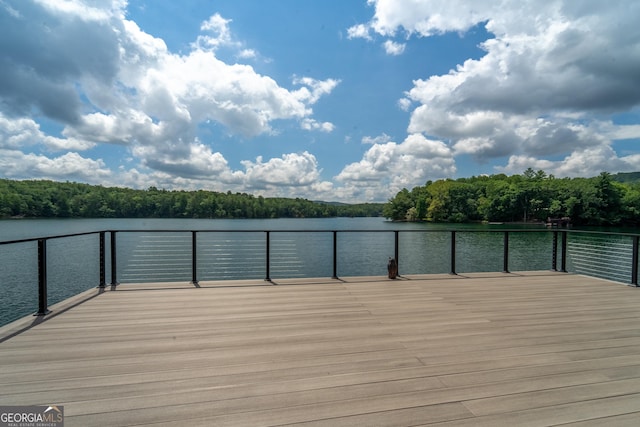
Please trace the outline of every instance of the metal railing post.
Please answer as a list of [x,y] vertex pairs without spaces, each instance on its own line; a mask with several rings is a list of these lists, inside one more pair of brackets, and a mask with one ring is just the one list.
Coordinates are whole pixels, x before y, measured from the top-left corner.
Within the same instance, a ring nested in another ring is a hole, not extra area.
[[196,235],[197,233],[196,231],[192,231],[192,277],[191,284],[196,285],[198,284],[197,275],[197,239]]
[[553,271],[557,271],[557,262],[558,232],[554,230],[553,234],[552,247],[552,269]]
[[49,313],[47,301],[47,262],[46,239],[39,239],[38,242],[38,312],[33,314],[37,316],[42,316]]
[[111,267],[111,285],[114,286],[118,285],[117,278],[117,266],[116,243],[116,231],[110,231],[110,245]]
[[396,263],[396,270],[397,276],[400,276],[400,271],[399,264],[400,266],[399,259],[399,231],[395,229],[394,234],[394,255]]
[[631,279],[631,283],[633,286],[638,287],[638,258],[639,244],[640,236],[635,235],[637,236],[633,236],[632,241],[633,248],[632,249],[632,264]]
[[503,255],[503,273],[509,273],[509,232],[505,230],[504,234]]
[[334,279],[338,279],[337,270],[337,231],[333,231],[333,274],[332,278]]
[[567,272],[567,240],[567,231],[565,230],[566,231],[562,231],[561,254],[562,258],[561,263],[561,271],[565,273]]
[[105,238],[105,232],[101,231],[99,234],[99,288],[104,288],[106,285],[106,261]]
[[450,274],[454,275],[458,274],[456,272],[456,231],[451,231],[451,267]]
[[265,281],[271,281],[270,274],[270,231],[265,231],[266,235],[266,274]]

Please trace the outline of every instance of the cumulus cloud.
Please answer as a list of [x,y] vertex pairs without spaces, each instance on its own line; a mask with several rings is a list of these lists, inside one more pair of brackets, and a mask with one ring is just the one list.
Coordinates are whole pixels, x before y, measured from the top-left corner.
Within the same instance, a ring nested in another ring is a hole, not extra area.
[[332,79],[328,79],[323,81],[307,77],[294,78],[293,84],[301,85],[304,86],[294,93],[299,100],[308,102],[310,104],[314,104],[323,96],[331,93],[336,86],[340,83],[340,80]]
[[405,43],[397,43],[391,40],[386,40],[382,45],[387,55],[402,55],[402,54],[407,46]]
[[375,137],[367,136],[363,137],[361,142],[363,143],[361,144],[383,144],[391,141],[391,137],[385,133]]
[[3,29],[3,36],[0,45],[0,102],[6,114],[17,117],[29,115],[33,107],[52,119],[65,123],[73,124],[79,122],[82,112],[82,103],[76,87],[78,82],[89,83],[98,81],[112,82],[116,75],[119,56],[118,43],[118,3],[106,2],[100,7],[89,6],[79,2],[27,2],[13,3],[15,14],[0,14],[0,25]]
[[[32,176],[23,168],[6,169],[5,176],[55,177],[58,172],[65,180],[83,176],[80,169],[87,168],[85,181],[93,182],[100,177],[113,180],[115,173],[108,171],[102,161],[83,158],[75,152],[90,149],[99,144],[117,144],[127,147],[137,168],[116,174],[127,182],[144,182],[144,174],[171,187],[212,180],[238,189],[276,160],[253,164],[246,172],[231,169],[223,155],[198,137],[198,126],[211,122],[222,127],[230,134],[249,138],[262,134],[275,134],[274,121],[297,120],[306,131],[332,132],[335,125],[313,119],[311,106],[330,93],[340,82],[334,79],[320,80],[305,76],[294,78],[295,90],[288,89],[246,64],[228,64],[216,56],[221,47],[237,50],[236,59],[254,59],[258,53],[235,39],[232,30],[232,20],[215,13],[200,24],[201,33],[185,53],[172,53],[163,40],[146,33],[134,22],[126,19],[126,0],[53,2],[42,0],[1,3],[0,25],[3,29],[0,54],[0,147],[29,166]],[[293,176],[318,177],[308,171],[308,165],[288,155],[279,161],[286,163]],[[41,130],[37,116],[61,124],[59,135],[47,135]],[[49,159],[43,154],[23,154],[26,146],[53,151],[71,151],[64,155]]]
[[[584,171],[610,167],[612,171],[627,170],[629,162],[612,150],[613,140],[626,137],[623,132],[603,131],[613,114],[629,111],[640,104],[640,46],[640,29],[634,21],[640,12],[640,4],[624,2],[605,3],[591,2],[587,4],[554,0],[546,2],[528,1],[504,3],[490,1],[438,0],[426,2],[387,0],[371,0],[376,12],[370,22],[352,27],[353,37],[375,34],[386,37],[434,37],[447,32],[465,33],[477,25],[483,26],[492,36],[481,44],[485,54],[478,59],[468,59],[447,74],[417,79],[398,105],[407,110],[416,102],[408,127],[409,134],[422,133],[449,142],[455,154],[472,154],[480,162],[498,158],[510,158],[508,165],[502,169],[520,173],[523,160],[550,167],[563,174],[570,174],[581,164]],[[564,154],[561,167],[540,158]]]
[[85,158],[74,152],[69,152],[63,155],[52,158],[32,153],[24,153],[18,150],[11,150],[0,148],[0,168],[6,177],[20,179],[26,177],[34,179],[69,180],[99,184],[110,178],[112,174],[103,161]]
[[347,35],[349,39],[362,38],[369,40],[371,39],[369,32],[369,26],[363,24],[359,24],[351,27],[347,29]]
[[73,138],[59,138],[48,135],[41,131],[39,124],[33,120],[28,118],[9,119],[0,113],[0,148],[4,148],[17,150],[22,147],[42,145],[50,151],[55,151],[70,150],[74,151],[79,150],[88,150],[96,145],[90,142]]
[[245,187],[256,190],[271,190],[270,194],[278,194],[298,195],[309,194],[309,192],[328,191],[332,188],[332,183],[321,181],[321,174],[316,157],[310,153],[306,152],[285,154],[280,158],[272,158],[265,162],[261,156],[257,157],[255,161],[242,161],[245,170],[242,174]]
[[349,196],[358,199],[365,197],[379,198],[381,193],[391,195],[396,193],[403,188],[411,188],[418,185],[423,185],[427,180],[451,177],[456,173],[455,163],[452,150],[443,142],[429,139],[420,134],[411,134],[401,143],[392,142],[386,135],[378,137],[359,162],[349,164],[336,176],[336,180],[343,184],[343,197]]
[[257,57],[258,56],[256,51],[252,49],[243,49],[237,54],[238,58],[245,59],[252,59]]
[[151,169],[186,178],[204,178],[213,179],[227,183],[233,183],[238,181],[230,169],[226,160],[220,152],[213,152],[210,148],[203,144],[199,143],[194,143],[185,147],[190,151],[180,156],[174,156],[175,148],[170,146],[144,145],[133,146],[132,153],[137,157],[144,159],[143,165]]
[[233,20],[223,18],[219,13],[216,13],[207,20],[202,23],[200,29],[210,34],[198,36],[196,44],[197,47],[203,49],[218,49],[220,46],[232,44],[231,31],[229,25]]
[[399,55],[403,53],[405,49],[406,45],[407,44],[397,43],[390,40],[386,40],[383,44],[385,51],[388,55]]
[[335,129],[335,125],[329,122],[317,122],[316,120],[308,118],[304,118],[301,123],[301,128],[305,130],[317,130],[328,133],[332,132]]
[[604,171],[616,171],[625,172],[638,171],[640,168],[640,155],[618,156],[609,146],[597,146],[581,150],[576,150],[566,157],[556,161],[541,159],[524,155],[514,155],[510,157],[507,165],[497,168],[498,171],[509,174],[520,173],[530,167],[535,170],[544,170],[548,173],[558,176],[579,177],[590,176],[594,176]]
[[412,103],[410,99],[406,98],[402,98],[397,101],[397,103],[398,107],[403,111],[408,112],[411,107]]
[[[127,0],[0,0],[0,147],[4,177],[45,177],[146,187],[154,185],[170,188],[205,188],[358,201],[381,199],[430,179],[455,176],[458,156],[499,167],[495,171],[518,173],[530,166],[559,176],[639,169],[640,156],[616,151],[617,141],[640,139],[640,126],[628,123],[636,118],[640,101],[640,28],[635,21],[640,14],[640,3],[548,1],[497,2],[488,0],[367,0],[374,14],[368,22],[357,24],[347,30],[348,39],[378,40],[388,55],[412,55],[411,44],[429,42],[428,38],[454,32],[464,39],[469,31],[488,35],[477,57],[463,60],[448,73],[432,76],[426,63],[423,75],[406,84],[406,91],[393,95],[398,101],[392,106],[408,113],[407,136],[396,141],[377,126],[372,132],[334,117],[317,117],[314,110],[341,85],[354,84],[346,79],[313,77],[309,70],[280,82],[256,68],[268,61],[234,34],[234,20],[215,12],[193,29],[200,32],[182,52],[171,51],[163,40],[145,32],[127,16]],[[332,183],[323,179],[318,159],[302,147],[286,148],[284,152],[245,160],[225,158],[225,142],[255,139],[268,141],[284,129],[335,134],[350,128],[354,133],[338,135],[337,140],[348,142],[359,138],[367,146],[349,144],[348,156],[362,149],[362,159],[350,158]],[[99,156],[104,144],[117,145],[132,158],[120,169],[111,170]]]

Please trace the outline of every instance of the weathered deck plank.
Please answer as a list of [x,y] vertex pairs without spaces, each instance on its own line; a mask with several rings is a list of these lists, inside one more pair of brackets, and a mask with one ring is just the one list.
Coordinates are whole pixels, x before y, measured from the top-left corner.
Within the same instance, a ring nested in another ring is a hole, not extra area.
[[[281,280],[276,287],[260,282],[202,282],[199,289],[187,284],[122,285],[115,290],[105,292],[52,317],[0,343],[0,405],[64,404],[67,426],[184,425],[306,425],[351,426],[374,425],[525,425],[538,426],[568,423],[576,426],[640,424],[640,294],[637,289],[582,276],[545,272],[515,274],[484,273],[453,276],[417,276],[394,281],[376,278]],[[0,337],[16,331],[16,324],[0,329]]]

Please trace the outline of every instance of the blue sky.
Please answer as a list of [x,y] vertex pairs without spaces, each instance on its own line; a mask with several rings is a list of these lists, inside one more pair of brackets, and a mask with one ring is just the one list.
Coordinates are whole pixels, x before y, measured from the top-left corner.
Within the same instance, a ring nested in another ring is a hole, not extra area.
[[0,177],[14,179],[46,179],[138,188],[199,189],[348,202],[384,201],[404,187],[410,189],[429,180],[498,173],[517,174],[530,167],[559,176],[594,176],[602,171],[617,172],[640,171],[640,30],[635,21],[640,14],[640,3],[625,1],[523,1],[515,2],[443,0],[260,0],[0,0]]

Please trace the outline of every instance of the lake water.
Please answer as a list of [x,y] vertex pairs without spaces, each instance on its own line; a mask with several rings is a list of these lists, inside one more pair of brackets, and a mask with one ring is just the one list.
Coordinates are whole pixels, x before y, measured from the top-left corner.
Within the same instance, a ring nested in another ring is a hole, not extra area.
[[[329,231],[337,231],[337,273],[338,277],[355,276],[386,276],[387,259],[395,254],[395,230],[398,230],[399,269],[401,274],[449,273],[451,266],[451,229],[474,231],[456,233],[456,271],[460,273],[475,271],[503,271],[503,233],[484,233],[479,231],[508,228],[515,226],[393,223],[380,218],[330,218],[324,219],[207,220],[191,219],[132,219],[0,220],[0,241],[5,241],[116,229],[117,282],[124,286],[128,283],[167,281],[189,282],[192,278],[192,230],[205,230],[196,235],[197,277],[198,281],[237,279],[264,279],[268,273],[271,278],[312,277],[331,277],[333,273],[333,234]],[[48,304],[53,304],[99,284],[99,235],[89,235],[47,240]],[[0,326],[37,310],[37,242],[0,245]],[[509,270],[547,270],[551,268],[552,233],[523,232],[510,234]],[[110,233],[107,233],[107,284],[112,277],[109,257]],[[265,230],[269,230],[269,264],[267,270]],[[154,232],[150,230],[174,230],[170,232]]]

